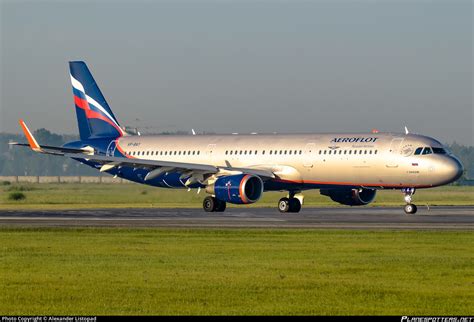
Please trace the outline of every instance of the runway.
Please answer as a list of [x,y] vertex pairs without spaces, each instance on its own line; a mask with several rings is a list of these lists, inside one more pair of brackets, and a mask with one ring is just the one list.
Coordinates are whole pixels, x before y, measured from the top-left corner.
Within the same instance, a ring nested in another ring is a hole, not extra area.
[[370,207],[364,208],[304,208],[299,214],[280,214],[277,209],[269,208],[231,208],[222,213],[206,213],[201,209],[168,209],[164,208],[118,209],[57,210],[45,211],[8,210],[0,211],[0,226],[33,227],[82,227],[86,226],[107,227],[174,227],[197,228],[270,228],[369,229],[460,230],[474,230],[474,207],[433,207],[429,208],[419,206],[418,214],[414,215],[406,215],[401,208]]

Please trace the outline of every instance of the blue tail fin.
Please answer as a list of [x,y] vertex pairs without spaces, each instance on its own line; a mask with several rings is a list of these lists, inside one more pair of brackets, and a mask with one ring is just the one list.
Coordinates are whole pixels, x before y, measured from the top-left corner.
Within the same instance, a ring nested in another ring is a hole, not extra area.
[[81,61],[69,62],[71,79],[80,135],[81,140],[93,138],[116,138],[124,135],[124,133],[107,103],[95,81],[86,64]]

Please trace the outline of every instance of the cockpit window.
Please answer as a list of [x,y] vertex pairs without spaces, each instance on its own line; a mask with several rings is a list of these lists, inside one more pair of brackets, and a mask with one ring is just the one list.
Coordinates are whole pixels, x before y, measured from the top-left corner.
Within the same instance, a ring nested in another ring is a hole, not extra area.
[[422,153],[424,155],[431,154],[432,152],[431,148],[429,147],[425,147]]
[[418,147],[415,151],[414,155],[420,155],[422,150],[424,149],[422,147]]
[[433,153],[436,154],[447,154],[446,150],[444,148],[432,147]]

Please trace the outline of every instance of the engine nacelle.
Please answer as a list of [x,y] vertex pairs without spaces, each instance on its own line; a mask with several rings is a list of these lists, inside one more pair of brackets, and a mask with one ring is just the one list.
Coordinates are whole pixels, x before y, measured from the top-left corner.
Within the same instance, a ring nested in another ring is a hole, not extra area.
[[262,179],[258,176],[246,174],[242,174],[238,175],[224,176],[218,178],[213,185],[208,186],[206,189],[207,192],[214,194],[217,199],[234,204],[246,204],[253,203],[259,200],[263,192],[264,185]]
[[344,205],[355,206],[367,205],[374,200],[376,193],[376,189],[368,189],[362,188],[360,189],[321,189],[320,192],[321,194],[329,197],[334,201]]

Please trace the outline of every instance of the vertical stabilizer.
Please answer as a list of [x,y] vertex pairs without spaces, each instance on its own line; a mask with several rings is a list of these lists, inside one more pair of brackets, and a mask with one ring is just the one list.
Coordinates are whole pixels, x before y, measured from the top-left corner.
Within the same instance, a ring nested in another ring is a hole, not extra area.
[[69,62],[70,70],[70,74],[79,129],[81,141],[92,138],[116,138],[124,135],[124,133],[96,83],[85,62],[79,61]]

